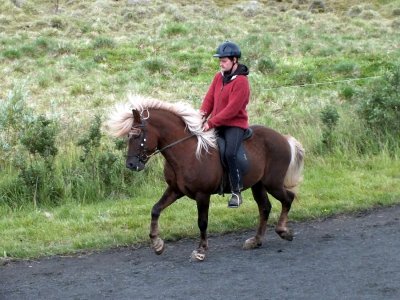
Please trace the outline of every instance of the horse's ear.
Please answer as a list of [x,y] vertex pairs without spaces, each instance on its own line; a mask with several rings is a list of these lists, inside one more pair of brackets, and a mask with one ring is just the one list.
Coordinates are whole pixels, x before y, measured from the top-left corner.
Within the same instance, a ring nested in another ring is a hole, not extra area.
[[132,112],[134,120],[134,123],[141,123],[141,117],[139,112],[135,109],[133,109]]

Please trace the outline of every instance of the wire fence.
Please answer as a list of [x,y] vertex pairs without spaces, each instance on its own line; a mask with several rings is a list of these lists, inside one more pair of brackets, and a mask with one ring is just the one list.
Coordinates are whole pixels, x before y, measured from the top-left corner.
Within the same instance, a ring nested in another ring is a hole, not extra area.
[[[369,80],[377,79],[383,77],[383,75],[376,76],[372,76],[359,78],[354,78],[338,80],[321,82],[301,84],[295,85],[289,85],[266,88],[259,86],[253,88],[261,92],[277,90],[286,89],[304,88],[311,87],[339,84]],[[67,115],[69,116],[73,116],[85,114],[85,115],[89,114],[93,115],[110,109],[110,107],[97,107],[99,108],[88,109],[84,109],[70,110],[56,113],[48,112],[48,117],[53,116],[62,117]],[[201,85],[206,89],[210,83],[208,82],[185,82],[186,86]]]
[[261,89],[262,91],[266,91],[293,88],[308,87],[319,86],[336,84],[347,83],[351,82],[368,80],[373,79],[381,78],[383,76],[381,75],[377,76],[373,76],[360,78],[356,78],[341,80],[330,81],[314,83],[310,83],[295,85],[280,86],[276,87],[266,88]]

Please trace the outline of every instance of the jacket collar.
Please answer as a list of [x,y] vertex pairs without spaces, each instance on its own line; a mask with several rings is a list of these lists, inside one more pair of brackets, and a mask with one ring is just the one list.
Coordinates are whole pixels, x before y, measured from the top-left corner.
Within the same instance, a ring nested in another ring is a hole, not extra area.
[[226,74],[226,72],[222,72],[221,70],[221,74],[223,78],[223,83],[224,85],[227,84],[235,79],[238,75],[242,75],[246,76],[249,74],[249,70],[248,67],[242,64],[238,64],[238,66],[236,70],[232,73],[230,74]]

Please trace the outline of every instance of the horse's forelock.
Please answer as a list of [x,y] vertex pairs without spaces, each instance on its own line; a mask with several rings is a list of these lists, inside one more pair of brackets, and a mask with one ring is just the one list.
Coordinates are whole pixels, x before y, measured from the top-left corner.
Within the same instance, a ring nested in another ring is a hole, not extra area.
[[117,105],[112,113],[111,113],[106,125],[107,129],[110,133],[112,135],[116,137],[121,137],[127,135],[132,125],[133,121],[133,115],[131,110],[125,105]]

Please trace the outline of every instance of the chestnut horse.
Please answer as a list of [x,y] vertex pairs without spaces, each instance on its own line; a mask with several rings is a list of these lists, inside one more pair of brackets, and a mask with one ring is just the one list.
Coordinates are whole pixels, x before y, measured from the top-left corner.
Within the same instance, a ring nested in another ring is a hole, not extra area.
[[[129,136],[126,167],[136,171],[143,170],[148,159],[153,155],[160,153],[165,157],[164,175],[167,187],[161,198],[152,208],[151,215],[150,237],[152,246],[156,254],[161,254],[164,250],[164,242],[159,236],[158,220],[162,211],[177,200],[185,195],[196,201],[198,214],[198,226],[200,230],[200,242],[198,248],[192,252],[192,259],[204,260],[208,245],[207,236],[208,214],[211,195],[219,192],[224,174],[216,141],[216,135],[214,130],[203,132],[201,114],[189,105],[184,103],[169,103],[154,99],[145,98],[138,96],[129,96],[129,104],[117,106],[110,116],[108,127],[112,134],[117,137]],[[295,138],[283,135],[269,128],[257,125],[251,127],[253,131],[253,136],[243,142],[249,163],[249,170],[243,178],[244,189],[251,188],[254,199],[258,205],[259,215],[259,222],[255,236],[246,240],[243,247],[249,249],[260,247],[267,228],[267,222],[271,209],[271,204],[268,198],[267,192],[282,203],[282,209],[275,230],[280,237],[286,240],[292,240],[293,235],[287,224],[289,211],[296,194],[296,187],[300,183],[303,164],[304,150],[302,146]],[[229,192],[229,186],[225,186],[224,191]]]

